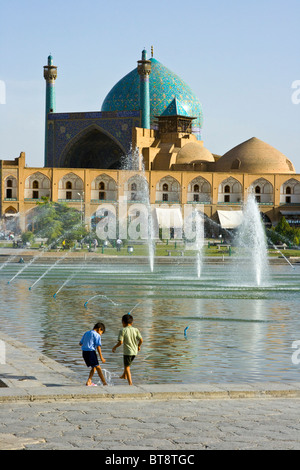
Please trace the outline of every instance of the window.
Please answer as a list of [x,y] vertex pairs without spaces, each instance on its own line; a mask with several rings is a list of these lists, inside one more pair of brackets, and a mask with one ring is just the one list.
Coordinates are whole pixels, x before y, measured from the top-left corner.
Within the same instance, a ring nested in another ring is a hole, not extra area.
[[99,184],[99,188],[100,190],[104,190],[105,188],[105,183],[104,182],[100,182]]
[[196,184],[194,186],[194,192],[199,192],[200,190],[199,186],[200,185]]
[[66,184],[66,189],[72,189],[72,182],[71,181],[67,181]]
[[32,186],[33,189],[38,189],[39,187],[39,182],[36,180],[34,180]]
[[12,198],[12,190],[11,188],[7,188],[6,191],[6,198],[8,199]]
[[193,197],[194,202],[199,202],[199,194],[194,194]]
[[224,198],[224,202],[230,202],[230,195],[225,195]]
[[72,198],[72,192],[70,191],[66,191],[66,198],[67,200],[71,200]]
[[39,197],[39,192],[34,190],[32,193],[32,198],[34,199],[38,199]]
[[239,160],[238,158],[234,160],[231,166],[231,169],[239,169],[241,165],[241,163],[240,158]]
[[106,199],[105,196],[105,192],[101,191],[99,193],[99,200],[105,200]]
[[168,201],[168,194],[167,193],[163,193],[162,198],[163,201]]
[[7,188],[12,188],[13,186],[13,182],[10,178],[8,181],[7,179],[7,185],[6,183]]
[[226,193],[230,193],[230,186],[228,185],[226,185],[224,189],[225,194]]
[[291,188],[292,187],[288,186],[286,188],[286,194],[291,194]]
[[260,194],[261,192],[261,190],[260,186],[256,186],[255,188],[255,192],[256,194]]
[[286,203],[291,203],[291,196],[286,196]]
[[256,197],[256,202],[259,203],[261,202],[261,196],[256,196],[255,199]]
[[168,185],[169,184],[164,183],[162,188],[164,192],[165,191],[168,191],[169,190]]
[[132,183],[131,186],[131,191],[136,191],[137,189],[137,184],[136,183]]

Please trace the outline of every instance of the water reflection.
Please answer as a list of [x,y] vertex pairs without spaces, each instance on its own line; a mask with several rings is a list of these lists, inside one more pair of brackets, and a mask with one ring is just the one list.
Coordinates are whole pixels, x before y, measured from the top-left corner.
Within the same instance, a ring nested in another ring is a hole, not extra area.
[[[87,371],[82,361],[78,344],[83,332],[92,327],[96,321],[103,320],[106,326],[106,331],[103,337],[103,354],[106,359],[105,369],[112,373],[117,383],[122,367],[122,351],[114,355],[111,351],[121,327],[121,316],[133,308],[134,324],[141,330],[144,340],[142,350],[133,364],[133,376],[136,383],[172,383],[286,380],[298,380],[299,371],[291,361],[291,343],[298,339],[300,302],[299,288],[300,272],[299,267],[293,270],[280,266],[272,268],[270,285],[257,288],[252,286],[242,287],[230,284],[225,266],[207,265],[203,267],[200,280],[195,277],[194,269],[187,266],[180,266],[173,270],[169,267],[157,267],[157,272],[151,273],[144,267],[91,266],[78,276],[74,275],[74,267],[66,266],[56,267],[29,292],[29,287],[45,271],[46,266],[31,266],[10,285],[6,282],[17,272],[18,266],[9,265],[0,271],[1,297],[1,329],[56,360],[72,368],[85,380]],[[71,279],[54,300],[53,295],[72,274]],[[184,329],[189,326],[185,337]],[[92,299],[85,307],[85,301]]]

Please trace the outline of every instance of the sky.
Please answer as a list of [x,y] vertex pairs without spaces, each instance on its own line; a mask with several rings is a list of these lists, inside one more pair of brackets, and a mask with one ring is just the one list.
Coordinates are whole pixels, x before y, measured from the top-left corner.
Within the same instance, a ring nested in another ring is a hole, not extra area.
[[154,0],[147,2],[136,0],[84,0],[12,0],[8,1],[0,0],[0,159],[14,159],[24,150],[27,166],[40,167],[44,166],[45,84],[42,67],[47,64],[47,57],[51,53],[58,72],[56,83],[56,112],[99,111],[107,94],[119,79],[135,68],[144,48],[150,53],[153,44],[155,58],[178,75],[191,87],[203,106],[204,122],[202,135],[205,147],[215,154],[222,155],[245,140],[256,137],[278,149],[293,162],[297,172],[300,173],[300,62],[299,58],[300,30],[300,0],[209,0]]

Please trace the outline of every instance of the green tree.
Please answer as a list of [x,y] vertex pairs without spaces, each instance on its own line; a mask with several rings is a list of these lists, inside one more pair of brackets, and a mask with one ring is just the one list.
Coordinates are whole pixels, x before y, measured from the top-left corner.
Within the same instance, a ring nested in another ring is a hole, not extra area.
[[290,225],[285,218],[283,216],[277,225],[274,230],[276,233],[278,237],[282,242],[289,243],[293,245],[299,245],[300,235],[300,228],[295,227],[291,227]]
[[30,231],[29,231],[22,233],[21,238],[21,239],[23,243],[23,244],[28,243],[33,243],[35,238],[34,234]]
[[42,202],[38,202],[36,206],[33,219],[34,233],[40,237],[47,238],[47,245],[53,247],[65,241],[65,247],[70,248],[76,240],[80,240],[86,236],[87,232],[82,223],[80,212],[73,208],[68,207],[66,203],[49,202],[45,197]]

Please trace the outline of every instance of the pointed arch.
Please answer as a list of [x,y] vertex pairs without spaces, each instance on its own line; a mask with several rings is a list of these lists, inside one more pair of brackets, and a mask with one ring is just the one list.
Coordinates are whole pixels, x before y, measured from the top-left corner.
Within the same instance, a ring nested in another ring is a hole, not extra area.
[[254,191],[255,196],[258,203],[267,204],[269,204],[273,202],[273,185],[266,179],[261,177],[252,182],[249,189]]
[[26,178],[25,182],[24,195],[24,199],[40,199],[43,197],[51,198],[51,182],[49,178],[44,174],[38,171],[37,171]]
[[58,200],[78,200],[83,198],[83,191],[84,185],[83,181],[79,176],[72,172],[69,172],[62,177],[59,181],[58,186]]
[[120,144],[111,134],[96,124],[92,124],[81,131],[70,141],[64,149],[60,157],[59,166],[67,168],[91,168],[116,169],[120,168],[122,156],[126,153],[124,148]]
[[187,201],[190,202],[195,202],[210,203],[211,201],[211,185],[206,179],[201,176],[199,176],[195,178],[188,184]]
[[133,174],[124,184],[124,193],[127,198],[127,200],[132,201],[148,201],[149,197],[149,187],[147,179],[143,175],[137,174]]
[[283,204],[287,203],[290,204],[300,203],[300,181],[299,181],[294,178],[290,178],[281,185],[280,192],[280,203]]
[[10,175],[6,177],[4,181],[4,198],[7,199],[17,199],[17,180],[15,176]]
[[110,176],[104,173],[99,175],[92,181],[91,186],[91,200],[104,200],[117,201],[117,184],[115,180]]
[[181,187],[179,181],[172,176],[168,175],[159,180],[156,185],[156,201],[170,202],[172,203],[176,202],[180,202],[181,196]]
[[218,193],[218,202],[221,203],[241,203],[243,195],[243,191],[242,184],[236,179],[230,176],[230,177],[224,180],[219,184]]

